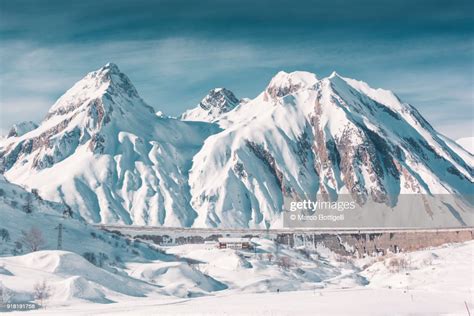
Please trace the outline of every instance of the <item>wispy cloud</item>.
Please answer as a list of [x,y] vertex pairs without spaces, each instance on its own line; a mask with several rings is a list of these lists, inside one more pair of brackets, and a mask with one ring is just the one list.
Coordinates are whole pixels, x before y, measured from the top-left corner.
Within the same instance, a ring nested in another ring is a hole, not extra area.
[[[336,33],[331,36],[303,41],[298,44],[278,41],[261,43],[253,38],[245,39],[217,39],[206,37],[170,37],[161,39],[43,44],[32,41],[18,40],[3,40],[0,59],[0,107],[1,115],[0,128],[5,129],[13,123],[22,120],[40,120],[58,97],[88,72],[96,69],[110,61],[117,63],[123,71],[129,75],[146,101],[156,108],[175,115],[192,106],[210,89],[217,86],[226,86],[241,96],[252,97],[262,90],[273,75],[279,70],[308,70],[325,77],[334,69],[344,75],[366,81],[373,86],[394,90],[408,102],[418,106],[433,124],[452,137],[465,136],[469,131],[452,131],[444,126],[453,126],[453,120],[462,125],[472,121],[472,73],[463,68],[473,52],[472,45],[461,37],[452,36],[441,39],[421,38],[393,41],[389,39],[374,39],[361,42],[347,41]],[[464,115],[453,115],[452,107],[459,109]]]

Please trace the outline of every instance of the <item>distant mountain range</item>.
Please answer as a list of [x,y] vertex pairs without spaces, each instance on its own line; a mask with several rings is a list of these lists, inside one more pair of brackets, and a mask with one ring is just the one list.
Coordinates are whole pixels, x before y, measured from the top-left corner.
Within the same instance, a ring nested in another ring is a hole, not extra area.
[[[279,72],[255,99],[238,99],[230,90],[219,88],[211,90],[196,107],[183,113],[178,119],[156,114],[153,109],[142,100],[134,86],[115,64],[109,64],[88,74],[57,100],[39,126],[32,123],[18,124],[0,144],[0,170],[9,181],[30,188],[37,188],[42,198],[66,203],[85,220],[95,223],[117,223],[143,225],[198,227],[282,227],[282,207],[285,199],[305,199],[322,195],[334,200],[341,194],[351,195],[360,205],[370,200],[394,208],[400,196],[407,194],[453,194],[468,195],[473,193],[473,155],[454,142],[436,132],[414,107],[402,101],[390,91],[372,88],[363,82],[343,77],[335,73],[322,79],[309,72]],[[438,225],[472,225],[472,209],[460,205],[455,213],[442,207],[418,210],[419,215]]]

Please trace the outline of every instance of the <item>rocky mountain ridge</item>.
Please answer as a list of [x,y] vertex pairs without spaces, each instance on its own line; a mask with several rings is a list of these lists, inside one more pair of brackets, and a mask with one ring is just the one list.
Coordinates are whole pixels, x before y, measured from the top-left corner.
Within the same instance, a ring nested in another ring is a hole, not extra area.
[[[180,120],[158,115],[140,97],[130,80],[113,64],[108,64],[78,82],[55,103],[39,127],[23,135],[4,139],[0,145],[1,170],[10,181],[39,190],[46,198],[58,201],[64,200],[90,222],[167,226],[204,227],[282,227],[282,207],[287,200],[313,199],[318,195],[334,201],[343,195],[349,195],[361,206],[370,201],[394,209],[402,195],[413,194],[472,195],[473,181],[473,156],[437,132],[414,107],[402,101],[390,91],[372,88],[363,82],[333,74],[322,79],[309,72],[279,72],[256,98],[241,102],[227,89],[213,89],[196,108],[184,113]],[[460,225],[472,222],[472,208],[463,204],[455,213],[443,205],[418,210],[417,216],[431,225]],[[410,221],[406,214],[401,217],[396,211],[373,211],[388,225],[392,221]]]

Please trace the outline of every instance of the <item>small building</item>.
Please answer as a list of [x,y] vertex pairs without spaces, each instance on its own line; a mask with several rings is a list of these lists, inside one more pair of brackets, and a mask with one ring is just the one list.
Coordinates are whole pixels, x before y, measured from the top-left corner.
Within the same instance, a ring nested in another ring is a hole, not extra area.
[[219,238],[218,241],[218,248],[221,249],[227,249],[225,248],[234,249],[249,249],[253,248],[251,243],[250,238],[229,238],[225,237],[227,238]]

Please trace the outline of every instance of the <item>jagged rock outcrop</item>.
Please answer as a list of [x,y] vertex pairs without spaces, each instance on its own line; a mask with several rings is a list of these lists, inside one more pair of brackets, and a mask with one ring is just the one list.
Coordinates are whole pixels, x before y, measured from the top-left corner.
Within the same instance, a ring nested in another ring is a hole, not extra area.
[[13,125],[7,134],[6,138],[14,137],[18,137],[23,135],[37,128],[38,126],[37,124],[31,121],[26,121]]
[[209,91],[209,92],[195,108],[187,111],[182,114],[180,118],[185,121],[193,121],[214,122],[218,120],[226,113],[232,110],[238,106],[241,101],[238,99],[236,97],[231,91],[224,88],[216,88]]

